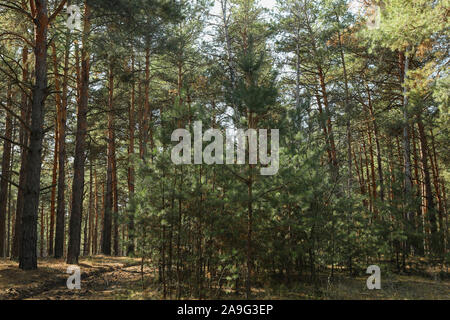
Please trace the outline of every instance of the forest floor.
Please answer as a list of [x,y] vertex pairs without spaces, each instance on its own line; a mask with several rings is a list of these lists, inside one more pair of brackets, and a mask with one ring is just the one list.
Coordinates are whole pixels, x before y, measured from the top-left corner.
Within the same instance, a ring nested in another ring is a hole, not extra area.
[[[153,280],[154,274],[148,267],[144,268],[146,289],[142,291],[142,276],[140,263],[138,259],[97,256],[98,257],[80,258],[81,280],[81,290],[67,290],[66,283],[69,276],[66,272],[67,266],[63,260],[47,259],[39,259],[39,269],[35,271],[21,271],[16,262],[0,258],[0,300],[17,300],[21,299],[42,300],[140,300],[145,299],[154,300],[161,299],[160,291]],[[272,281],[263,285],[259,288],[254,289],[254,296],[258,299],[283,299],[302,300],[316,299],[349,300],[415,299],[436,300],[450,300],[450,277],[441,271],[412,275],[404,275],[389,273],[382,275],[382,289],[370,291],[366,286],[367,276],[349,277],[342,275],[337,276],[332,284],[327,284],[326,275],[321,275],[319,282],[323,285],[315,286],[305,281],[290,281],[289,285],[285,285]],[[243,299],[230,291],[224,291],[220,299]]]

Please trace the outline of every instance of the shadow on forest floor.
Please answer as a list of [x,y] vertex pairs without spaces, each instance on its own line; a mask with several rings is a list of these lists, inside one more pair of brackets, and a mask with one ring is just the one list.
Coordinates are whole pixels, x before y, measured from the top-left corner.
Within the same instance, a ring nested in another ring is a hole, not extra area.
[[[124,299],[141,300],[146,299],[153,300],[162,299],[161,287],[154,279],[155,273],[148,267],[144,268],[145,275],[144,282],[146,290],[142,290],[142,277],[140,264],[138,259],[97,256],[80,259],[81,277],[81,290],[67,290],[66,282],[69,275],[66,274],[67,266],[63,260],[49,259],[39,259],[39,269],[35,271],[23,271],[18,268],[17,262],[6,260],[0,260],[0,300],[30,299],[47,300],[111,300]],[[257,299],[274,299],[307,300],[311,299],[338,300],[377,300],[392,299],[401,300],[405,299],[444,300],[450,300],[450,279],[447,273],[440,270],[428,268],[430,270],[420,269],[416,272],[412,268],[408,274],[398,274],[391,272],[382,272],[381,284],[382,290],[367,290],[366,281],[369,275],[362,275],[351,277],[338,271],[333,281],[329,282],[326,273],[320,273],[315,284],[307,277],[287,280],[281,280],[275,277],[265,281],[260,281],[258,286],[253,289],[253,297]],[[243,295],[237,295],[232,289],[225,289],[220,292],[220,299],[226,300],[233,299],[243,299]]]

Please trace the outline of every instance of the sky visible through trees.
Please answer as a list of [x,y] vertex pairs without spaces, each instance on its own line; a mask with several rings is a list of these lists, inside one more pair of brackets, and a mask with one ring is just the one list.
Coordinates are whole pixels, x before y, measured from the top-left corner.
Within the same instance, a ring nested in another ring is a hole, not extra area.
[[349,281],[363,275],[371,264],[380,267],[383,274],[412,276],[432,272],[448,280],[449,249],[448,194],[450,188],[449,117],[449,0],[262,0],[0,0],[0,267],[13,261],[20,270],[33,271],[49,261],[77,265],[89,258],[129,259],[139,264],[143,291],[150,280],[161,299],[238,297],[250,299],[258,296],[258,291],[288,286],[287,292],[303,289],[289,287],[293,282],[310,284],[315,298],[343,277]]

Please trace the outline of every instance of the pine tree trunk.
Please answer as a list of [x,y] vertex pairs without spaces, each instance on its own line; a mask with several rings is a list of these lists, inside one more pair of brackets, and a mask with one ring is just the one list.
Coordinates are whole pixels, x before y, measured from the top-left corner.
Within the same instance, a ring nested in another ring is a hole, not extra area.
[[94,194],[93,169],[93,164],[91,159],[90,161],[90,174],[89,201],[89,209],[88,220],[89,226],[87,229],[87,235],[85,235],[85,244],[84,255],[89,255],[92,253],[91,246],[92,248],[93,230],[94,210],[95,206],[94,202],[95,200]]
[[[29,134],[27,129],[21,124],[19,134],[19,139],[22,146],[21,149],[21,162],[19,176],[19,186],[17,196],[13,242],[11,250],[11,259],[20,258],[21,244],[21,233],[22,219],[24,191],[26,180],[26,165],[28,149],[29,141]],[[30,110],[28,98],[26,93],[22,91],[21,102],[21,119],[29,126]],[[28,49],[25,45],[22,50],[22,82],[27,84],[29,75],[28,72]]]
[[108,104],[109,109],[108,118],[108,148],[107,171],[107,176],[106,189],[104,217],[103,226],[102,253],[106,255],[111,255],[111,248],[112,216],[114,196],[113,184],[114,174],[114,160],[115,156],[114,143],[115,138],[114,135],[114,114],[113,105],[114,83],[114,75],[111,63],[109,73],[109,100]]
[[405,196],[407,212],[406,213],[406,218],[409,222],[412,218],[412,214],[410,208],[411,193],[412,187],[412,175],[411,171],[410,150],[409,122],[409,114],[408,109],[409,103],[408,92],[406,84],[407,76],[409,69],[410,60],[408,56],[403,53],[400,53],[401,82],[403,85],[403,114],[404,118],[403,139],[404,156],[405,176],[404,180],[405,186]]
[[78,105],[76,141],[74,163],[74,175],[72,187],[72,209],[70,219],[67,264],[78,264],[78,260],[80,253],[82,215],[83,207],[85,163],[86,157],[87,114],[88,110],[89,80],[89,73],[90,67],[89,56],[87,50],[87,38],[90,28],[89,20],[90,18],[90,8],[85,1],[83,40],[83,44],[81,62],[80,89],[80,97]]
[[[375,202],[377,198],[377,186],[376,182],[375,165],[374,157],[373,144],[371,128],[370,127],[368,123],[367,130],[369,148],[370,162],[371,175],[372,185],[371,185],[373,204],[374,202],[374,209],[373,211],[376,218],[378,212],[376,206],[375,207]],[[368,176],[368,181],[370,181],[370,179]]]
[[[114,256],[118,256],[121,254],[119,244],[119,210],[118,206],[119,202],[118,195],[118,178],[116,152],[116,138],[115,119],[115,115],[114,110],[113,115],[114,119],[112,128],[113,132],[112,146],[113,152],[112,162],[113,178],[112,182],[113,184],[112,188],[113,190],[113,213],[114,211],[113,218],[114,226],[113,230],[114,234],[113,249]],[[110,79],[111,93],[111,99],[114,103],[114,73],[111,65],[111,72],[112,78]]]
[[[129,112],[129,135],[128,158],[129,165],[128,168],[128,185],[129,199],[131,200],[134,196],[135,184],[134,180],[135,170],[133,162],[134,161],[133,157],[135,152],[135,146],[134,148],[135,140],[135,82],[133,81],[131,89],[131,100]],[[128,228],[128,239],[127,256],[134,254],[135,245],[134,244],[134,217],[131,213],[129,217]],[[134,75],[134,66],[135,62],[133,53],[131,61],[132,74]]]
[[437,228],[434,201],[431,184],[431,178],[428,161],[428,154],[429,152],[427,140],[425,133],[425,129],[420,115],[417,122],[418,123],[419,133],[419,139],[421,147],[421,162],[424,175],[425,204],[425,216],[427,217],[430,224],[431,240],[430,242],[432,251],[438,251],[439,247],[437,232]]
[[45,239],[44,237],[45,231],[45,223],[44,210],[44,206],[45,205],[41,204],[40,219],[40,257],[43,258],[44,256]]
[[334,167],[334,171],[335,179],[337,179],[338,173],[338,169],[337,156],[335,142],[334,135],[332,127],[331,114],[329,105],[328,94],[326,88],[325,79],[322,68],[318,65],[319,82],[321,89],[323,99],[324,103],[326,116],[328,137],[329,142],[331,150],[333,167]]
[[442,194],[440,186],[441,182],[440,181],[440,172],[437,158],[434,133],[432,129],[430,129],[432,151],[431,149],[430,154],[430,159],[432,168],[433,176],[433,181],[435,189],[437,203],[438,203],[439,228],[441,235],[439,242],[443,244],[442,252],[445,256],[446,251],[447,233],[448,231],[444,222],[444,216],[446,215],[445,210],[444,204],[442,200]]
[[[342,42],[342,38],[340,30],[338,28],[338,39],[340,51],[341,60],[343,71],[345,92],[344,107],[346,122],[347,153],[347,164],[348,168],[347,185],[347,194],[350,199],[353,187],[352,157],[352,144],[351,121],[352,116],[351,113],[351,109],[349,91],[348,77],[344,51]],[[340,21],[338,14],[336,14],[337,21]],[[351,212],[349,212],[349,217],[351,217]]]
[[55,144],[53,164],[52,177],[51,199],[50,218],[50,225],[48,247],[48,255],[53,257],[54,251],[54,232],[55,222],[56,200],[57,173],[58,167],[59,140],[59,131],[58,133],[60,119],[59,121],[61,107],[60,82],[59,77],[58,62],[56,52],[56,47],[55,42],[52,42],[52,54],[54,71],[55,85],[55,89],[56,93],[55,98],[56,106],[56,110],[57,118],[56,116],[55,135]]
[[145,70],[144,93],[144,105],[142,119],[142,125],[143,129],[142,136],[142,140],[141,158],[144,159],[147,154],[148,143],[149,137],[149,125],[150,127],[149,121],[150,113],[149,96],[150,74],[150,50],[151,49],[147,48],[145,54]]
[[64,57],[64,66],[63,83],[61,103],[61,107],[58,111],[58,172],[57,195],[56,224],[55,235],[55,258],[60,258],[64,256],[65,223],[66,205],[65,200],[66,178],[65,172],[66,164],[66,126],[67,116],[68,94],[68,80],[69,66],[70,44],[70,33],[67,31],[66,36],[65,50]]
[[[144,100],[142,90],[142,82],[140,78],[138,80],[138,123],[139,131],[138,129],[139,150],[139,154],[141,159],[143,159],[144,151],[144,121],[143,123],[144,115]],[[141,66],[141,62],[138,62],[138,69],[140,70]]]
[[98,249],[98,230],[99,210],[98,187],[97,174],[96,168],[94,168],[94,177],[95,193],[94,197],[95,207],[95,218],[92,245],[92,253],[93,255],[97,255]]
[[[227,62],[229,71],[229,75],[232,89],[234,90],[236,87],[236,68],[235,63],[233,58],[232,47],[232,42],[230,34],[230,28],[229,21],[230,17],[228,15],[227,4],[228,6],[228,0],[221,0],[221,5],[223,29],[225,40],[227,58]],[[232,107],[234,111],[233,117],[236,125],[239,123],[239,114],[237,106],[233,104]]]
[[368,102],[370,114],[372,121],[374,133],[375,143],[376,145],[377,161],[378,177],[379,181],[380,191],[379,195],[382,202],[384,201],[384,182],[382,164],[381,154],[380,139],[379,131],[377,122],[375,116],[374,110],[372,102],[372,98],[370,90],[368,86],[365,88],[367,89],[368,97]]
[[[6,242],[6,250],[5,255],[6,257],[10,257],[11,237],[11,220],[13,209],[13,200],[14,202],[12,195],[12,183],[9,183],[9,193],[8,200],[9,198],[8,210],[7,221]],[[15,150],[13,147],[11,154],[11,167],[14,162],[15,158]],[[15,141],[16,135],[15,124],[12,126],[14,127],[13,138]]]
[[331,147],[329,141],[329,137],[327,128],[324,115],[323,110],[321,99],[319,95],[319,93],[318,92],[315,96],[317,101],[319,113],[319,121],[323,131],[326,145],[327,149],[328,159],[331,173],[333,170],[333,159]]
[[120,255],[119,244],[119,221],[118,216],[119,214],[118,203],[117,170],[117,163],[115,153],[115,137],[114,140],[114,147],[113,168],[113,197],[114,219],[114,241],[113,245],[114,249],[114,253],[115,257]]
[[372,188],[370,180],[369,163],[367,152],[366,142],[364,136],[362,139],[363,143],[363,147],[365,163],[366,171],[366,177],[365,181],[367,182],[367,187],[369,199],[369,208],[370,212],[374,212],[374,208],[372,194]]
[[[416,131],[414,126],[411,131],[411,135],[413,151],[412,153],[414,164],[414,184],[416,187],[416,193],[415,195],[417,199],[421,199],[421,185],[422,185],[420,176],[419,171],[419,166],[418,162],[419,160],[417,144]],[[418,205],[416,211],[416,216],[414,220],[414,226],[417,234],[423,233],[422,214],[422,210],[420,205]],[[424,254],[423,242],[420,241],[420,237],[416,237],[418,238],[414,240],[415,251],[417,254],[422,255]]]
[[[0,187],[0,258],[6,257],[6,234],[7,236],[6,227],[6,219],[8,200],[8,196],[9,182],[11,178],[11,150],[12,130],[12,116],[10,112],[6,112],[5,135],[6,139],[4,140],[2,162],[1,166]],[[12,88],[9,82],[7,92],[7,105],[11,110],[12,104]]]
[[48,25],[47,0],[35,0],[36,9],[35,30],[35,84],[32,95],[30,145],[27,160],[27,169],[26,182],[24,196],[24,204],[22,218],[21,252],[19,265],[22,270],[32,270],[37,269],[37,221],[39,205],[42,152],[42,147],[44,135],[44,122],[45,102],[47,95],[47,39]]

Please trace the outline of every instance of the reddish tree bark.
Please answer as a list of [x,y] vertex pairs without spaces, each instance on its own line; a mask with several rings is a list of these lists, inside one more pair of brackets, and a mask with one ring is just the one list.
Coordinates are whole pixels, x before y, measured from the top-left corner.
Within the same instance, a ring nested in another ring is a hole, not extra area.
[[32,96],[30,144],[27,156],[26,171],[26,181],[24,195],[24,203],[22,217],[21,251],[19,267],[24,270],[32,270],[37,269],[37,222],[39,205],[40,187],[42,146],[44,135],[44,122],[45,102],[47,95],[47,36],[49,19],[47,9],[47,0],[35,0],[36,9],[35,28],[35,83],[33,89]]
[[437,229],[434,201],[431,184],[431,178],[428,161],[428,147],[427,138],[425,134],[425,129],[421,117],[419,116],[417,121],[419,130],[419,139],[421,147],[421,161],[424,178],[425,203],[424,204],[424,216],[428,217],[428,220],[430,224],[431,239],[431,243],[432,249],[438,249],[439,244],[436,237],[437,233]]
[[[5,138],[3,146],[3,152],[1,168],[0,187],[0,258],[7,256],[6,255],[5,248],[7,231],[6,233],[6,217],[8,201],[8,195],[9,183],[11,176],[11,151],[12,129],[12,115],[8,112],[6,112],[5,134]],[[12,106],[12,89],[11,84],[8,84],[7,95],[7,104],[10,109]]]
[[53,164],[52,177],[51,199],[50,218],[48,249],[48,255],[52,256],[54,252],[54,228],[55,224],[56,202],[57,171],[58,167],[59,139],[59,135],[58,131],[59,127],[59,120],[61,107],[60,84],[59,76],[58,63],[56,52],[56,47],[55,42],[52,42],[52,54],[54,71],[55,83],[55,89],[56,93],[55,98],[56,106],[56,110],[57,118],[56,116],[55,135],[55,144]]

